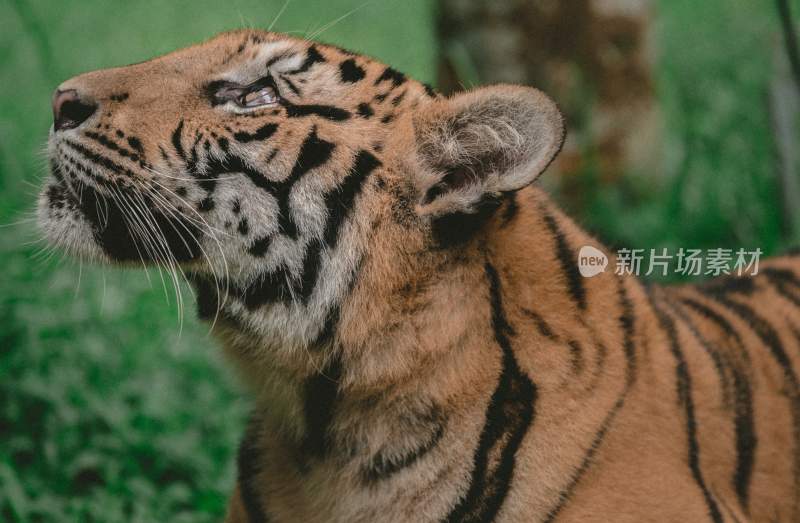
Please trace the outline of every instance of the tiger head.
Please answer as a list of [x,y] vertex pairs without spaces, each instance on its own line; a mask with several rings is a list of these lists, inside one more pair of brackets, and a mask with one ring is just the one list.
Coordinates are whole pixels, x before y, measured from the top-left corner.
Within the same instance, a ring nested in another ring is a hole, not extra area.
[[273,33],[248,30],[226,33],[204,43],[142,63],[83,74],[60,84],[53,97],[54,122],[48,145],[51,172],[39,200],[39,223],[49,242],[83,258],[121,264],[157,264],[186,273],[196,289],[201,316],[216,319],[236,339],[258,337],[286,347],[304,347],[329,340],[358,304],[361,315],[393,307],[391,296],[421,282],[435,283],[476,248],[505,196],[531,183],[555,157],[565,137],[560,113],[548,98],[532,88],[499,86],[477,89],[448,98],[373,59],[333,47]]

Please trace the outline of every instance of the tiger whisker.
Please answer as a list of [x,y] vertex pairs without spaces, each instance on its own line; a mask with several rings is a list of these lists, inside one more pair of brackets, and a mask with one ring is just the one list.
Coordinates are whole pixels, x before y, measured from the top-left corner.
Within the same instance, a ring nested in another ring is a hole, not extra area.
[[37,219],[34,217],[29,217],[31,218],[26,218],[15,221],[10,223],[0,224],[0,228],[6,228],[15,227],[20,225],[24,225],[32,223],[35,223]]
[[[145,166],[145,169],[157,174],[161,177],[172,179],[180,181],[193,182],[197,182],[197,179],[191,178],[178,177],[165,174],[158,171],[149,166]],[[235,176],[228,176],[226,177],[203,178],[204,181],[225,181],[237,178]]]
[[[192,239],[199,248],[207,261],[218,289],[219,289],[219,279],[210,257],[194,234],[181,220],[184,216],[181,214],[176,214],[177,208],[156,191],[154,189],[143,184],[140,184],[142,190],[149,194],[153,198],[157,201],[161,202],[164,207],[163,210],[171,215]],[[224,257],[224,252],[222,252],[224,262],[227,275],[227,262]],[[177,232],[175,228],[175,224],[170,221],[170,226]],[[213,239],[219,243],[214,234],[209,234]],[[185,280],[188,279],[181,269],[181,272]],[[182,234],[181,239],[183,240]]]
[[321,34],[350,16],[373,2],[375,0],[367,0],[367,1],[356,7],[352,9],[348,12],[335,19],[328,23],[324,25],[319,29],[308,36],[306,40],[312,40]]
[[[142,214],[131,213],[132,215],[140,225],[136,226],[138,231],[137,235],[145,242],[145,248],[150,258],[154,260],[158,271],[167,302],[169,304],[169,296],[163,274],[162,269],[162,251],[160,251],[161,245],[153,235],[148,233],[149,227],[149,223],[145,223],[146,217]],[[135,202],[130,202],[129,205],[131,205]]]
[[140,211],[132,213],[139,222],[143,223],[148,236],[153,247],[153,251],[150,257],[155,261],[166,294],[166,288],[161,271],[162,266],[166,269],[172,281],[178,307],[180,327],[182,328],[183,314],[183,304],[179,281],[175,268],[176,263],[167,243],[162,230],[160,228],[138,192],[132,193],[138,199],[135,201],[129,201],[130,208],[135,207]]
[[74,293],[73,298],[75,300],[77,300],[79,293],[81,284],[83,268],[83,259],[79,255],[79,263],[78,276]]
[[292,1],[290,0],[285,0],[284,4],[282,6],[270,24],[267,29],[267,31],[272,31],[273,28],[283,14],[286,9],[290,3]]
[[[156,220],[151,209],[147,206],[141,193],[135,193],[136,199],[135,204],[141,211],[142,218],[146,220],[156,234],[162,248],[162,250],[171,265],[177,263],[169,247],[161,227]],[[181,240],[186,248],[191,249],[188,243],[181,235]],[[192,235],[192,239],[197,243],[197,239]],[[174,225],[170,224],[176,232]],[[146,187],[140,187],[140,189],[146,189]],[[191,232],[187,229],[187,233],[191,234]]]
[[[142,241],[142,247],[148,255],[149,257],[153,257],[151,248],[146,235],[142,229],[142,226],[137,223],[131,223],[131,220],[128,216],[128,212],[121,201],[119,203],[116,191],[111,195],[115,205],[120,211],[128,229],[131,233]],[[145,260],[138,243],[134,241],[133,244],[136,250],[145,273],[145,276],[150,286],[152,286],[152,282]]]
[[185,206],[193,211],[199,218],[194,218],[185,214],[173,203],[168,200],[152,188],[143,185],[142,189],[148,191],[148,194],[158,196],[160,202],[174,210],[185,220],[203,230],[209,235],[218,234],[229,237],[234,237],[231,233],[216,228],[210,225],[198,212],[194,210],[188,202],[173,192],[168,188],[163,186],[157,182],[153,181],[163,190],[170,194],[171,196],[180,200]]
[[[151,180],[160,188],[170,194],[194,212],[200,220],[202,225],[207,229],[207,233],[216,244],[223,261],[225,281],[228,282],[230,274],[226,256],[221,243],[215,233],[223,234],[227,236],[233,236],[228,233],[211,227],[202,215],[198,212],[184,199],[167,187],[155,180]],[[169,201],[152,188],[146,187],[149,192],[162,200],[167,209],[179,213],[180,211],[173,203]],[[220,290],[216,274],[214,274],[218,292]],[[228,286],[226,282],[226,298],[227,294]],[[212,261],[206,256],[210,265]],[[180,215],[185,217],[185,213]],[[225,302],[223,301],[223,307]]]
[[[220,279],[208,254],[194,235],[180,220],[181,217],[185,217],[174,204],[165,198],[151,187],[143,185],[143,189],[149,193],[152,197],[161,202],[164,206],[164,210],[176,219],[192,237],[200,249],[208,263],[217,290],[218,302],[217,310],[211,326],[212,331],[216,323],[220,311],[224,306],[227,301],[229,286],[229,269],[226,257],[220,241],[213,233],[213,229],[207,223],[198,212],[198,215],[209,230],[208,235],[216,244],[220,253],[223,262],[224,272],[225,291],[224,293],[225,299],[221,301],[219,299],[221,292]],[[164,190],[171,192],[169,189],[159,184]],[[182,200],[179,196],[173,195],[177,198]]]

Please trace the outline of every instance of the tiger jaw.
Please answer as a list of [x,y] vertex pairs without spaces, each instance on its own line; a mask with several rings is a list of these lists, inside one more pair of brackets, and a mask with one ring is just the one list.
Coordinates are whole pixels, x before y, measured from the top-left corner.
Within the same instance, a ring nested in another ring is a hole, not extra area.
[[106,254],[95,242],[85,240],[93,237],[93,231],[90,223],[82,217],[79,198],[69,189],[63,180],[53,178],[46,183],[44,190],[40,193],[37,206],[37,219],[39,227],[48,243],[82,259],[104,262],[110,261]]
[[[70,139],[58,140],[51,137],[51,179],[39,199],[38,212],[40,226],[51,243],[66,249],[68,253],[92,260],[122,264],[139,263],[185,263],[198,259],[202,250],[200,242],[203,235],[197,224],[186,217],[178,206],[144,182],[112,176],[95,165],[101,157],[86,146]],[[112,163],[114,169],[127,169]]]

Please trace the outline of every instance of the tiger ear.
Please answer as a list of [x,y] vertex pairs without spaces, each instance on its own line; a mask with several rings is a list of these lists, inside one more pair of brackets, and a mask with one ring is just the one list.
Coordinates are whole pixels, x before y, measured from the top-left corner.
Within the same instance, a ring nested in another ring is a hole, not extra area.
[[450,214],[475,214],[486,201],[495,201],[501,193],[519,190],[534,181],[547,167],[559,152],[565,137],[563,118],[555,103],[538,90],[522,86],[498,85],[477,89],[426,105],[414,115],[413,122],[418,164],[415,180],[418,197],[417,212],[433,218]]

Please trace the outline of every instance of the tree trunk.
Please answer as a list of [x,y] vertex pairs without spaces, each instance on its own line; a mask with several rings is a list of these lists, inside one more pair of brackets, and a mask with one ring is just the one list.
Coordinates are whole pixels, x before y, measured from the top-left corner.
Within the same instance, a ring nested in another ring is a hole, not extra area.
[[555,184],[567,201],[579,205],[581,182],[576,175],[593,173],[601,183],[615,181],[622,172],[651,172],[659,167],[660,119],[657,115],[652,74],[651,36],[652,4],[651,0],[439,0],[438,24],[441,44],[439,87],[446,93],[480,84],[506,82],[532,85],[545,91],[558,102],[567,118],[569,133],[565,148],[553,168],[561,174]]

